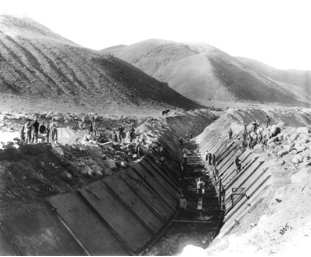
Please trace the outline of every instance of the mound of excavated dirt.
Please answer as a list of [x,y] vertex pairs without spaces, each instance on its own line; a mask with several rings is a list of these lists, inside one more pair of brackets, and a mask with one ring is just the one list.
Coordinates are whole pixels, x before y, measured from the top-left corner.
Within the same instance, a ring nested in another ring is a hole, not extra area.
[[294,85],[285,84],[290,81],[281,82],[271,79],[247,67],[236,59],[214,47],[204,44],[185,44],[156,39],[151,39],[128,46],[112,49],[104,49],[102,53],[109,53],[130,63],[148,74],[161,81],[169,84],[169,86],[185,96],[204,104],[208,104],[208,100],[235,101],[242,101],[276,103],[299,105],[310,101],[310,92],[305,93],[303,89]]
[[102,55],[94,51],[81,47],[58,35],[29,18],[18,18],[7,15],[0,15],[0,36],[1,54],[0,83],[1,103],[11,109],[31,108],[38,109],[57,108],[88,109],[95,111],[102,110],[126,110],[136,107],[142,110],[147,109],[181,108],[190,109],[199,107],[199,105],[177,93],[165,84],[158,81],[129,64],[110,55]]
[[[105,143],[100,143],[96,141],[92,140],[86,142],[82,140],[80,144],[58,145],[42,143],[35,144],[13,143],[8,142],[4,144],[0,150],[0,207],[8,206],[12,204],[39,200],[51,195],[76,190],[94,181],[113,174],[137,162],[149,151],[149,146],[158,139],[150,131],[148,134],[138,135],[132,144],[127,137],[122,143],[109,141]],[[143,142],[139,148],[137,142],[143,138],[145,138],[145,142]]]

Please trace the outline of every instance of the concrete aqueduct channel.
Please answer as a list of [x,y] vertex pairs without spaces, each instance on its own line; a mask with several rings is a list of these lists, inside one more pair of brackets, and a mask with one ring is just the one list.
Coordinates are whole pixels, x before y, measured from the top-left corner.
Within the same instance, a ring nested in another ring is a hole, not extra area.
[[[263,111],[258,109],[242,110],[234,110],[230,109],[216,121],[199,117],[186,124],[181,118],[168,117],[167,122],[171,129],[164,130],[159,140],[164,146],[163,156],[170,161],[170,168],[163,168],[159,162],[161,154],[155,152],[144,157],[142,161],[124,171],[102,179],[73,192],[55,195],[40,201],[10,206],[1,209],[0,220],[1,255],[170,255],[178,255],[187,244],[194,244],[206,249],[214,241],[218,241],[239,226],[240,222],[258,207],[269,193],[273,185],[273,175],[270,170],[270,160],[261,148],[243,150],[240,148],[243,125],[251,123],[254,119],[263,123],[267,114],[271,117],[272,124],[284,123],[288,126],[299,127],[310,124],[311,113],[303,110],[280,110],[274,109]],[[181,151],[178,138],[192,132],[196,137],[184,145],[188,152],[188,168],[181,178],[180,173]],[[207,151],[216,155],[218,178],[214,177],[214,168],[207,164],[205,157]],[[205,181],[205,193],[199,197],[197,193],[195,179],[199,177]],[[182,216],[178,211],[181,193],[187,198],[188,208]],[[237,174],[234,162],[235,156],[239,156],[242,163],[242,171]],[[224,186],[226,193],[221,202],[218,191],[220,179]],[[234,138],[229,141],[227,132],[230,126],[234,132]]]

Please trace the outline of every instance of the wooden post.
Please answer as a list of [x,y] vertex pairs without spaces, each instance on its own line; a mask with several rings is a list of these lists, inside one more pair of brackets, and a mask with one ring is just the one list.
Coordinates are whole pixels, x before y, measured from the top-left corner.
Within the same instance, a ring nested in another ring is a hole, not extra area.
[[222,182],[220,178],[219,181],[219,189],[218,196],[219,208],[221,208],[222,202],[222,192],[221,194],[222,186]]

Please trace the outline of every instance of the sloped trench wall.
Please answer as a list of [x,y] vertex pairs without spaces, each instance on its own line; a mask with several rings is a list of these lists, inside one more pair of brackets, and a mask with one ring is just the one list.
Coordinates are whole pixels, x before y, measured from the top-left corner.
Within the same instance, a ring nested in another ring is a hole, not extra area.
[[187,133],[189,137],[191,133],[194,137],[203,132],[205,127],[215,121],[218,117],[207,109],[198,109],[196,110],[187,112],[182,115],[172,116],[166,117],[166,121],[171,130],[175,132],[173,133],[179,137],[185,137]]
[[[271,166],[271,161],[263,149],[247,149],[242,152],[241,145],[242,134],[244,124],[249,124],[255,120],[264,124],[267,113],[271,120],[271,125],[280,123],[293,127],[306,126],[311,124],[311,113],[302,109],[282,110],[277,109],[263,110],[256,109],[240,110],[229,109],[226,114],[205,129],[196,139],[199,146],[201,156],[203,160],[208,152],[215,154],[216,158],[218,175],[225,189],[225,195],[223,205],[225,212],[223,223],[215,242],[231,232],[240,225],[241,221],[251,214],[265,199],[269,197],[272,190],[274,177],[270,170]],[[241,172],[237,173],[234,160],[237,155],[241,161],[242,167]],[[212,178],[214,176],[214,168],[210,166],[206,161],[205,165]],[[229,140],[228,135],[229,127],[234,131],[233,139]],[[219,189],[219,182],[215,181],[215,188]],[[248,129],[250,131],[251,125]]]
[[40,202],[38,201],[25,204],[12,205],[6,208],[2,208],[0,212],[0,255],[137,255],[141,253],[147,248],[163,233],[177,213],[180,195],[179,180],[180,157],[178,150],[178,138],[171,129],[161,132],[158,141],[164,146],[164,153],[159,153],[156,149],[137,164],[110,177],[106,177],[101,180],[85,186],[79,190],[73,192],[55,195]]
[[118,255],[135,255],[140,253],[167,225],[169,221],[175,215],[179,200],[180,193],[174,181],[161,171],[151,158],[147,157],[140,163],[124,172],[106,178],[84,187],[79,191],[53,196],[42,202],[35,202],[22,205],[12,206],[1,210],[0,251],[2,255]]
[[[140,163],[110,177],[106,177],[99,181],[85,186],[79,190],[68,193],[60,194],[47,198],[43,201],[36,201],[29,203],[13,205],[0,210],[0,255],[136,255],[142,253],[151,243],[155,241],[168,226],[177,212],[180,194],[179,185],[179,179],[180,158],[178,150],[178,138],[174,129],[171,128],[160,133],[159,141],[164,147],[164,153],[160,153],[155,150],[152,154],[146,156]],[[194,121],[200,119],[198,129],[202,131],[205,126],[213,121],[215,116],[203,118],[195,114]],[[180,121],[176,119],[169,124],[175,124]]]

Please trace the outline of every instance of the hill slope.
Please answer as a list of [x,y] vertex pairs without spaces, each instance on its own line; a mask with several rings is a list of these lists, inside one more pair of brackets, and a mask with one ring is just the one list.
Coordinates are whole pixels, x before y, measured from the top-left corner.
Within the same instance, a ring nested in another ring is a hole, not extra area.
[[172,41],[157,39],[158,40],[150,39],[128,46],[107,48],[101,51],[103,53],[109,53],[124,60],[128,62],[147,73],[147,74],[156,78],[158,73],[161,68],[174,62],[193,55],[196,53],[190,49],[183,44],[179,44]]
[[125,46],[111,50],[105,49],[100,52],[105,53],[109,53],[130,63],[157,79],[163,82],[167,82],[169,86],[187,97],[205,104],[210,100],[233,101],[242,101],[289,104],[299,105],[310,100],[310,96],[306,96],[301,88],[283,82],[277,81],[257,73],[243,64],[233,57],[212,46],[203,43],[199,44],[185,44],[162,40],[155,39],[151,39],[129,46]]
[[87,106],[98,109],[117,108],[126,109],[131,106],[151,108],[178,107],[187,109],[200,107],[195,103],[175,92],[164,83],[159,82],[133,66],[121,60],[110,55],[102,55],[95,51],[84,48],[56,34],[29,18],[19,18],[1,14],[0,19],[0,92],[5,99],[7,94],[15,95],[12,99],[18,97],[42,99],[52,105],[56,101],[63,103],[67,101],[74,105]]
[[302,88],[310,93],[311,85],[311,71],[293,70],[280,70],[267,65],[258,61],[251,59],[243,57],[236,57],[237,59],[248,67],[257,72],[258,73],[278,81],[298,86]]

